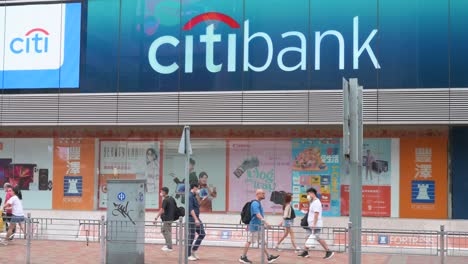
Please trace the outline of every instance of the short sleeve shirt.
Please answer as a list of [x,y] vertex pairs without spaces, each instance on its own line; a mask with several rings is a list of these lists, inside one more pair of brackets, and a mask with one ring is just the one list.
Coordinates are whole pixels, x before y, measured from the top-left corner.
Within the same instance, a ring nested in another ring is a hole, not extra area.
[[163,210],[164,208],[164,212],[161,218],[164,221],[173,221],[175,217],[175,211],[177,206],[176,206],[174,198],[170,196],[168,196],[163,200],[162,205]]
[[261,204],[258,200],[254,200],[251,204],[251,220],[249,226],[249,231],[254,232],[258,231],[260,230],[261,220],[256,216],[259,212],[264,218],[264,213],[263,208]]
[[322,205],[320,200],[319,199],[315,199],[309,206],[308,222],[309,226],[312,226],[314,222],[315,215],[316,211],[318,213],[318,217],[316,227],[323,227],[322,214]]

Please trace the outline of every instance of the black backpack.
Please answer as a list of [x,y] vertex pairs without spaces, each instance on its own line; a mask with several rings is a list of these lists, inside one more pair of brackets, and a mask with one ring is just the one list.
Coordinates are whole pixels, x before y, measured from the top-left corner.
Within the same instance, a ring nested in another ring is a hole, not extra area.
[[296,218],[295,210],[292,208],[291,207],[291,211],[290,218],[291,220]]
[[254,202],[257,200],[253,200],[248,202],[243,206],[241,213],[241,222],[245,224],[249,224],[251,220],[252,217],[251,212],[251,206],[252,202]]
[[180,217],[184,217],[185,215],[185,208],[181,206],[182,207],[177,207],[175,211],[175,214],[174,221],[178,220]]
[[306,213],[302,219],[301,220],[301,227],[302,227],[307,230],[311,229],[310,228],[308,224],[308,214],[310,213]]
[[172,202],[172,206],[176,207],[175,208],[174,217],[173,221],[179,220],[180,217],[184,217],[185,215],[185,208],[181,206],[182,207],[178,207],[177,204],[176,200],[172,197],[170,197]]

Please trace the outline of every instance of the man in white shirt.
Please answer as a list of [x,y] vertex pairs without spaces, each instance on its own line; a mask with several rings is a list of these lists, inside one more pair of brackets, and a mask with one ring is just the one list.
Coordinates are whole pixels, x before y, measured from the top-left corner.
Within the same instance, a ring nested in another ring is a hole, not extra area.
[[321,202],[318,198],[316,189],[311,187],[307,191],[308,196],[307,197],[310,202],[309,207],[308,218],[308,225],[309,229],[307,229],[308,233],[307,239],[304,246],[304,250],[299,256],[304,258],[309,257],[309,249],[308,245],[311,245],[314,239],[319,242],[326,252],[324,259],[330,259],[334,254],[334,252],[330,251],[326,242],[326,241],[321,238],[320,237],[321,230],[323,226],[322,215],[322,206]]

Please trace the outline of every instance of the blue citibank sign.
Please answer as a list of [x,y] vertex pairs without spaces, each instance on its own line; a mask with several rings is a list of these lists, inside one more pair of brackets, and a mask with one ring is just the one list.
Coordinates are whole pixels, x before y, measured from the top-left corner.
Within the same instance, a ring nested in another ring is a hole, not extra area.
[[[298,70],[307,71],[307,39],[304,32],[296,31],[281,32],[281,39],[291,38],[298,42],[298,46],[288,46],[284,47],[278,52],[274,52],[275,43],[267,32],[250,32],[250,23],[248,19],[243,23],[242,54],[243,62],[242,67],[243,71],[265,72],[273,62],[273,54],[277,54],[275,60],[280,71],[289,72]],[[240,29],[239,23],[229,16],[221,13],[211,12],[198,15],[191,19],[181,29],[189,31],[202,22],[206,22],[205,33],[196,38],[192,35],[185,35],[184,64],[184,73],[192,73],[194,68],[193,56],[194,52],[194,40],[205,46],[205,69],[213,73],[217,73],[223,70],[223,62],[216,63],[215,52],[215,46],[227,41],[227,51],[220,51],[228,54],[225,70],[229,72],[235,72],[237,68],[236,62],[237,52],[241,49],[236,47],[238,34],[230,33],[225,36],[215,33],[215,25],[209,21],[221,22],[233,29]],[[370,58],[375,69],[381,69],[370,43],[377,33],[378,29],[373,29],[362,44],[359,44],[359,18],[354,16],[352,25],[353,29],[352,45],[353,49],[352,61],[353,69],[359,69],[359,57],[365,52]],[[155,72],[162,74],[169,74],[174,73],[180,68],[176,61],[168,65],[162,65],[158,59],[158,49],[163,45],[170,45],[176,49],[181,41],[173,36],[167,35],[159,37],[151,44],[148,54],[148,61]],[[319,31],[314,32],[315,44],[312,48],[315,55],[314,70],[320,70],[322,41],[328,36],[335,38],[338,44],[338,61],[337,68],[341,70],[345,69],[345,40],[342,34],[336,30],[328,30],[323,33]],[[266,52],[263,65],[254,66],[250,62],[250,50],[251,42],[262,41]],[[290,65],[286,65],[287,56],[297,57],[297,62]],[[286,46],[283,44],[278,42],[276,46]]]
[[82,75],[81,88],[83,92],[142,92],[279,90],[341,89],[341,77],[357,77],[366,88],[455,88],[468,86],[468,76],[463,72],[468,66],[468,54],[463,48],[468,45],[468,37],[463,33],[468,24],[464,16],[468,11],[468,1],[458,0],[347,0],[297,0],[293,1],[273,0],[240,1],[228,0],[147,0],[122,1],[103,0],[88,2],[85,69]]

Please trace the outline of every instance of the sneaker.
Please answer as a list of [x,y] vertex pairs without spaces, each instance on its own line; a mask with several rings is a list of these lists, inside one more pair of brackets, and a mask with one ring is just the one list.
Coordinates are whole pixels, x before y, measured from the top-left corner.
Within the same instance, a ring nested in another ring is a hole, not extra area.
[[268,258],[268,263],[272,263],[276,261],[279,257],[279,255],[273,256],[275,255],[270,255]]
[[309,257],[309,255],[308,251],[305,251],[305,249],[301,254],[297,255],[300,257],[307,258]]
[[0,244],[5,245],[5,246],[8,245],[8,242],[4,240],[2,240],[1,242],[0,240]]
[[197,258],[192,255],[188,257],[188,260],[191,261],[197,261]]
[[192,250],[192,254],[190,254],[198,260],[200,259],[197,253],[193,251]]
[[15,233],[12,233],[9,237],[8,239],[11,241],[11,239],[12,241],[15,235]]
[[274,250],[278,251],[282,251],[283,250],[279,248],[279,245],[276,245],[274,248]]
[[329,251],[327,251],[325,256],[324,259],[329,259],[333,257],[334,253],[335,252]]
[[165,246],[165,248],[164,246],[161,250],[165,252],[170,252],[174,250],[171,248],[169,248]]
[[246,257],[248,256],[242,256],[239,258],[239,262],[242,263],[252,263],[252,261],[251,261]]
[[295,253],[300,253],[304,250],[302,248],[298,247],[295,249]]

